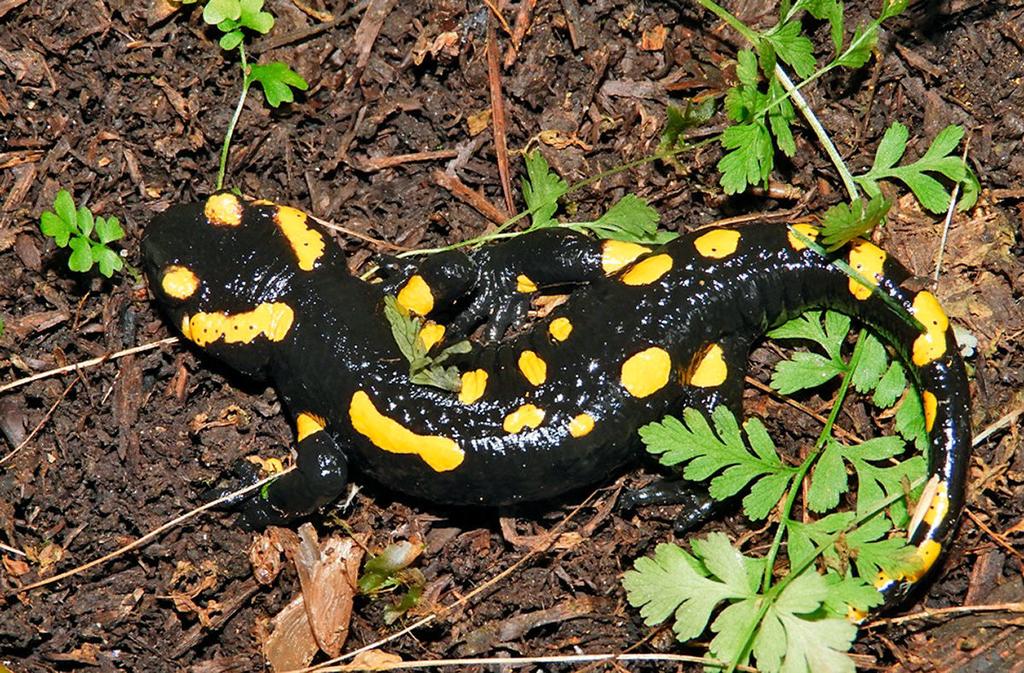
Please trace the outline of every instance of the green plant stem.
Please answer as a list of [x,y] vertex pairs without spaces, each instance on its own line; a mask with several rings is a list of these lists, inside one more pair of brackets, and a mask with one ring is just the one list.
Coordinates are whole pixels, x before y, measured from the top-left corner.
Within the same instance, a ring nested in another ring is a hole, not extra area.
[[865,329],[861,329],[846,373],[841,383],[829,415],[812,450],[799,466],[780,514],[780,522],[765,560],[762,591],[765,596],[757,616],[745,637],[745,644],[739,655],[727,671],[733,671],[738,662],[744,660],[752,647],[755,634],[774,600],[796,575],[792,570],[785,578],[772,586],[772,580],[775,561],[781,548],[783,534],[787,529],[785,522],[789,520],[799,489],[797,488],[822,452],[822,448],[828,440],[844,401],[861,358],[867,333]]
[[[667,159],[717,141],[719,134],[695,143],[648,155],[616,166],[568,186],[565,195],[571,194],[601,180],[660,159]],[[394,256],[398,258],[404,258],[416,255],[436,254],[465,247],[478,246],[491,241],[519,236],[529,230],[518,232],[506,232],[509,227],[528,216],[533,215],[533,210],[526,210],[518,213],[501,224],[492,232],[440,247],[405,251]]]
[[238,48],[240,59],[240,64],[243,75],[242,88],[239,99],[226,131],[220,154],[220,160],[216,183],[216,191],[220,191],[223,187],[231,140],[236,126],[242,112],[251,82],[249,75],[244,43],[239,43]]
[[776,77],[790,96],[794,104],[800,111],[837,169],[851,200],[855,201],[860,197],[852,175],[841,155],[828,134],[800,92],[798,87],[793,83],[779,63],[776,63],[775,68]]
[[[788,521],[798,492],[798,486],[804,478],[830,436],[834,425],[861,357],[866,336],[866,332],[863,328],[860,333],[845,376],[844,376],[829,415],[812,450],[799,467],[781,513],[780,522]],[[762,584],[762,592],[767,591],[771,585],[774,563],[781,546],[785,525],[780,523],[766,558],[766,562]]]
[[752,44],[756,47],[760,45],[760,36],[732,14],[712,0],[697,0],[698,4],[714,14],[727,23]]

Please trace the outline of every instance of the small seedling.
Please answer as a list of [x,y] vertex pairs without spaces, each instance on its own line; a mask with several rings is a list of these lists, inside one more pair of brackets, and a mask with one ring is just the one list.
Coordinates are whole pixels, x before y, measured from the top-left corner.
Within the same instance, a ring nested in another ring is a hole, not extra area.
[[[285,63],[277,61],[265,64],[248,64],[244,43],[247,30],[265,35],[273,28],[275,20],[272,14],[263,10],[264,0],[209,0],[204,7],[203,20],[209,25],[216,26],[223,34],[218,43],[226,51],[237,51],[243,76],[241,95],[226,132],[222,147],[216,186],[217,191],[222,189],[231,140],[250,88],[254,84],[259,84],[269,105],[275,109],[283,103],[294,101],[294,90],[308,90],[308,83]],[[183,0],[184,4],[194,4],[199,0]]]
[[58,247],[68,247],[72,250],[68,260],[68,267],[73,271],[84,273],[89,271],[95,263],[102,275],[109,278],[114,272],[123,269],[125,264],[119,253],[110,248],[110,244],[124,237],[124,231],[116,217],[95,217],[86,205],[76,207],[69,191],[60,189],[55,199],[53,211],[45,211],[40,217],[40,228],[43,234],[53,239]]

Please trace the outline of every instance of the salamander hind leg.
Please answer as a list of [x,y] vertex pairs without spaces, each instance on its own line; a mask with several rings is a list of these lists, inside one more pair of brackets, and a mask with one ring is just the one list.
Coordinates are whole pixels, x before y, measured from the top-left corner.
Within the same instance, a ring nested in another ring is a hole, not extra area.
[[[725,405],[738,419],[742,419],[742,396],[750,339],[734,338],[720,340],[704,346],[694,355],[685,375],[689,384],[682,402],[672,415],[680,415],[684,408],[698,409],[708,420],[716,407]],[[676,532],[682,534],[698,528],[730,506],[729,501],[716,501],[708,494],[707,486],[676,477],[657,481],[646,487],[624,492],[620,502],[625,509],[646,505],[683,505],[674,525]]]

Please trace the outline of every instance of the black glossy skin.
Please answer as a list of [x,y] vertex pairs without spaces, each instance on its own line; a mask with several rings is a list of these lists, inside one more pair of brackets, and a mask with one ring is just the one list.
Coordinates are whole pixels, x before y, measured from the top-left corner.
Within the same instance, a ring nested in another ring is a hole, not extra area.
[[[493,505],[548,498],[599,481],[637,456],[636,428],[689,406],[707,410],[723,403],[738,411],[749,346],[767,330],[811,308],[830,307],[859,317],[885,335],[905,359],[919,332],[895,315],[876,295],[860,301],[850,293],[848,276],[811,250],[794,250],[785,225],[765,224],[739,228],[737,249],[720,260],[699,254],[693,241],[704,232],[686,235],[649,255],[670,255],[673,267],[651,283],[634,286],[621,281],[630,266],[609,276],[601,268],[602,243],[565,230],[543,231],[481,249],[470,258],[456,252],[424,260],[419,267],[391,268],[392,277],[380,284],[365,283],[348,274],[342,255],[330,242],[312,270],[303,272],[272,218],[276,206],[245,204],[243,222],[236,227],[211,226],[198,203],[166,210],[148,227],[143,247],[151,289],[177,326],[183,313],[247,311],[262,302],[285,302],[295,310],[295,322],[280,343],[258,338],[249,344],[209,344],[204,350],[240,371],[273,380],[292,414],[313,413],[326,420],[326,428],[299,443],[299,468],[272,486],[269,501],[254,502],[248,520],[256,524],[305,513],[335,498],[345,486],[348,463],[395,490],[443,503]],[[489,319],[486,340],[456,362],[461,372],[481,368],[490,374],[484,396],[473,404],[460,403],[457,394],[409,382],[408,364],[399,351],[383,314],[384,293],[395,294],[415,272],[433,289],[435,303],[429,317],[449,326],[443,344],[452,343],[482,320]],[[949,497],[947,513],[918,527],[912,541],[933,540],[944,546],[961,509],[970,438],[967,382],[950,328],[944,355],[920,367],[909,366],[919,387],[934,394],[938,402],[931,438],[930,465]],[[385,452],[353,428],[348,406],[358,390],[367,394],[380,412],[419,434],[449,437],[466,453],[462,463],[449,471],[437,472],[418,456]],[[662,347],[672,358],[668,384],[643,399],[631,395],[620,380],[623,361],[650,346]],[[519,273],[541,286],[572,290],[570,298],[529,331],[511,340],[497,341],[507,325],[521,318],[531,295],[515,290]],[[697,387],[686,383],[710,344],[721,345],[729,376],[719,386]],[[201,279],[198,291],[185,301],[168,297],[161,287],[161,276],[168,265],[185,265]],[[917,292],[903,286],[910,274],[896,262],[887,258],[879,288],[909,309]],[[503,418],[522,404],[532,404],[546,412],[540,427],[510,435],[503,427]],[[516,365],[522,351],[533,350],[547,365],[546,381],[533,386]],[[570,436],[567,422],[582,411],[594,417],[594,430],[582,437]],[[564,342],[550,337],[547,326],[558,317],[568,317],[574,329]],[[909,583],[896,581],[880,589],[891,597],[906,592]]]

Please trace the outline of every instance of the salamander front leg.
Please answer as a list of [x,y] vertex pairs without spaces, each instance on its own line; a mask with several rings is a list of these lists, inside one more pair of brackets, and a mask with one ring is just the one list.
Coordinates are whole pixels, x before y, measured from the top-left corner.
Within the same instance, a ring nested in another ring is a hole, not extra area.
[[[259,491],[239,500],[228,502],[225,509],[242,511],[237,521],[241,528],[251,531],[264,528],[268,525],[286,523],[299,516],[310,513],[338,498],[342,493],[348,480],[348,461],[332,435],[325,430],[317,428],[314,432],[304,435],[301,419],[299,429],[300,438],[297,445],[298,457],[296,468]],[[245,486],[260,479],[259,468],[248,461],[242,461],[234,470]],[[221,488],[209,492],[206,496],[216,498],[231,492],[233,488]]]

